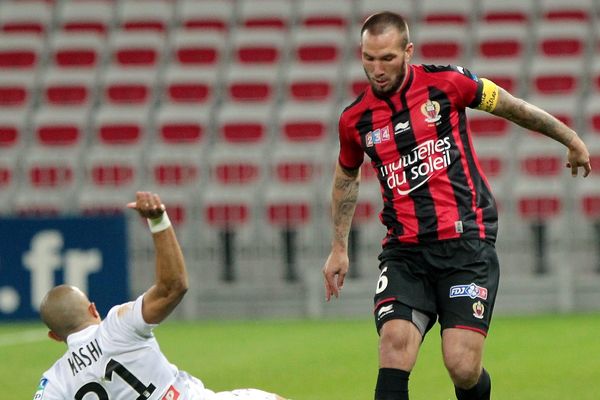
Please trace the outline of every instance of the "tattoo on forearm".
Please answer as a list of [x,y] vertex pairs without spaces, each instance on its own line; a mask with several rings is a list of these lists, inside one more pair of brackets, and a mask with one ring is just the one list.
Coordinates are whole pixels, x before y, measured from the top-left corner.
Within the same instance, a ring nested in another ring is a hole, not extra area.
[[334,228],[334,241],[345,244],[348,236],[358,196],[359,182],[352,178],[343,178],[337,177],[334,182],[334,191],[332,209]]

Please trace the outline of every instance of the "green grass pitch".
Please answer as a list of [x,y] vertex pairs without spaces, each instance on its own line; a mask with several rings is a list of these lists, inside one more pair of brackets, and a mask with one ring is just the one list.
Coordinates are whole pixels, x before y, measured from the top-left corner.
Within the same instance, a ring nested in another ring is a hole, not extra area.
[[[372,400],[377,367],[377,337],[371,320],[297,321],[215,321],[191,323],[168,321],[155,331],[164,352],[173,363],[201,378],[206,386],[214,390],[224,390],[243,387],[256,387],[276,392],[295,400]],[[593,400],[600,398],[600,315],[577,315],[571,316],[496,317],[486,346],[485,363],[493,378],[493,399]],[[3,393],[12,399],[31,399],[41,374],[64,350],[64,345],[43,339],[45,333],[41,324],[0,324],[0,378]],[[454,400],[453,390],[441,360],[439,332],[437,326],[428,335],[423,345],[417,365],[410,378],[411,400]]]

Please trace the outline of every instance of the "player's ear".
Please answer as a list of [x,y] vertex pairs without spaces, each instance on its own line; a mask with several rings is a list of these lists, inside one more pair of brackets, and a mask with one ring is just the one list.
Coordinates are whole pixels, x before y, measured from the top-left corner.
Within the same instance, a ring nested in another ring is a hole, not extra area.
[[91,302],[88,307],[88,312],[89,310],[90,315],[96,319],[100,319],[100,317],[99,312],[98,312],[94,302]]
[[405,59],[408,63],[410,61],[413,55],[414,51],[414,46],[412,42],[410,42],[406,45],[405,52]]
[[63,341],[61,337],[59,335],[52,331],[48,331],[47,335],[50,339],[56,341],[61,342]]

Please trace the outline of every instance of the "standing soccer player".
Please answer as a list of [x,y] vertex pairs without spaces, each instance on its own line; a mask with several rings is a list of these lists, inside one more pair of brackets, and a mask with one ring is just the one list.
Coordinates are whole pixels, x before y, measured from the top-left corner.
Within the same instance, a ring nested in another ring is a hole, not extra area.
[[441,327],[443,359],[454,385],[458,400],[490,400],[491,378],[482,365],[484,342],[491,320],[499,279],[499,265],[494,245],[497,231],[497,212],[494,199],[475,155],[465,113],[466,107],[479,109],[510,120],[528,129],[537,131],[567,146],[567,165],[575,177],[582,166],[586,177],[591,171],[588,149],[575,132],[541,109],[513,96],[489,80],[482,79],[460,66],[410,65],[413,48],[405,20],[397,14],[383,11],[366,19],[361,31],[362,62],[370,85],[341,115],[339,122],[340,152],[332,189],[333,237],[331,252],[323,268],[327,301],[338,296],[349,268],[348,238],[359,189],[359,169],[367,153],[380,182],[384,206],[380,218],[388,230],[379,259],[381,272],[374,297],[376,326],[379,333],[379,372],[375,392],[375,400],[408,400],[408,380],[424,336],[438,319]]
[[68,350],[43,376],[38,387],[34,400],[195,400],[284,400],[277,395],[254,389],[240,389],[229,392],[216,393],[206,388],[200,380],[178,369],[165,358],[153,334],[152,330],[170,314],[180,302],[188,288],[188,279],[183,255],[164,207],[158,195],[145,192],[137,192],[136,201],[126,206],[137,210],[141,216],[147,218],[153,238],[156,255],[156,283],[134,301],[113,307],[109,312],[106,319],[102,320],[95,306],[79,288],[67,285],[61,285],[51,289],[42,302],[40,309],[41,318],[50,330],[48,336],[52,339],[66,343]]

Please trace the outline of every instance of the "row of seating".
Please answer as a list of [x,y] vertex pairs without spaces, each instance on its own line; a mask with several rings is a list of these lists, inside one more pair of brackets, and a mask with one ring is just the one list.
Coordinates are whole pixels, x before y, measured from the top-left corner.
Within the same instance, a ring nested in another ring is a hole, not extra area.
[[190,29],[203,29],[226,30],[233,26],[285,29],[297,25],[309,27],[324,26],[343,29],[360,22],[373,13],[381,10],[390,9],[404,15],[415,24],[435,25],[439,24],[466,25],[472,22],[504,22],[508,21],[526,24],[540,20],[584,23],[596,19],[599,7],[595,0],[573,0],[566,2],[559,0],[539,0],[533,1],[505,0],[501,2],[493,0],[398,0],[393,3],[383,0],[333,0],[329,1],[309,0],[164,0],[76,0],[72,1],[54,0],[11,0],[2,2],[0,9],[0,30],[9,32],[26,31],[42,34],[53,28],[54,23],[60,30],[73,31],[85,31],[103,34],[116,27],[131,30],[152,30],[163,33],[173,26],[180,26]]

